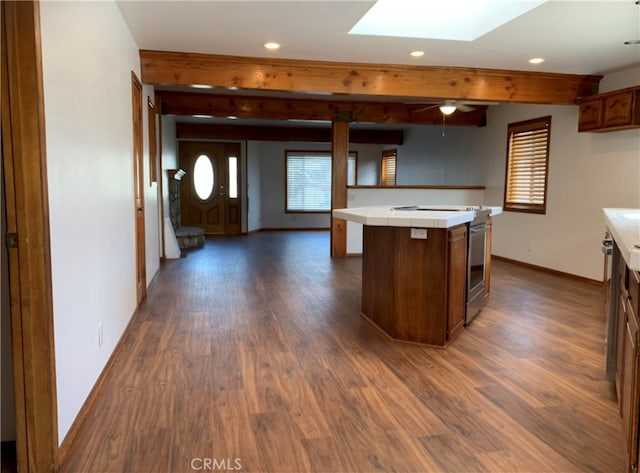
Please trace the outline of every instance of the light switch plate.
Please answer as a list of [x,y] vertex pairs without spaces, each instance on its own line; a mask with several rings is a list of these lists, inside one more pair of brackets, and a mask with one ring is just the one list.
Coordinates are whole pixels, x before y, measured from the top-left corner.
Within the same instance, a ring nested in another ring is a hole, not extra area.
[[411,228],[411,238],[414,239],[422,239],[426,240],[427,238],[427,229],[421,228]]

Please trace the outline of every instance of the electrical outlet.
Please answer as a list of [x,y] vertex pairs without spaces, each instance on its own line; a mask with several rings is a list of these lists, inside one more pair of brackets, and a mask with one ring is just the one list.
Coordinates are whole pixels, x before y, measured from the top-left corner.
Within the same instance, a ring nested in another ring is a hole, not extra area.
[[102,323],[98,323],[97,332],[98,330],[98,346],[100,349],[103,343],[103,330]]

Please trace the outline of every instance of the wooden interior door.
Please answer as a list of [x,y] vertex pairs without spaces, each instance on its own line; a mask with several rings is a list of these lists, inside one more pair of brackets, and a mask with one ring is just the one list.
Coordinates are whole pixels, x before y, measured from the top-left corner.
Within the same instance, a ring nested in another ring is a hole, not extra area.
[[16,429],[17,472],[31,473],[56,471],[58,459],[57,393],[56,386],[48,196],[46,151],[39,6],[39,2],[23,1],[19,2],[0,2],[1,123],[2,149],[2,164],[4,172],[4,198],[9,266],[9,293],[1,296],[10,298],[13,374]]
[[134,176],[135,220],[136,273],[136,296],[138,305],[146,296],[146,253],[144,195],[143,146],[143,119],[142,112],[143,108],[142,93],[142,84],[132,71],[132,108],[133,130],[133,154]]
[[[240,163],[241,149],[240,143],[227,143],[180,141],[179,166],[187,173],[180,182],[180,199],[181,225],[197,227],[204,229],[205,234],[211,235],[230,234],[239,234],[241,230]],[[198,174],[208,169],[212,170],[212,178],[204,183],[198,184]]]

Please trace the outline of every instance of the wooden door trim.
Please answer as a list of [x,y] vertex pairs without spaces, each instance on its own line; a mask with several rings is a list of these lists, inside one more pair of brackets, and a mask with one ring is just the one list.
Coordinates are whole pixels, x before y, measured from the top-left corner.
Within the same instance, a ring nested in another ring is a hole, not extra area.
[[[143,87],[141,82],[133,71],[131,71],[132,109],[133,156],[134,204],[134,224],[136,280],[136,308],[146,296],[146,245],[144,187],[145,189],[144,178],[143,144],[144,138],[143,115]],[[142,228],[139,232],[138,212],[141,208],[142,214]],[[141,270],[138,259],[142,257],[144,261],[143,269]],[[138,283],[142,280],[141,284]]]
[[42,71],[39,3],[35,1],[2,2],[2,151],[5,175],[5,204],[7,211],[7,232],[18,233],[17,248],[9,249],[14,377],[16,400],[17,443],[18,467],[21,472],[51,471],[57,469],[58,449],[57,402],[53,324],[52,288],[47,183],[45,127]]

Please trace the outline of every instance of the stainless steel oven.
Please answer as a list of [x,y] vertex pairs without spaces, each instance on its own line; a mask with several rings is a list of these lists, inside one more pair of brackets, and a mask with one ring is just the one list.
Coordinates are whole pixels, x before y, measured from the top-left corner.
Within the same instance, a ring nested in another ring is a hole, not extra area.
[[469,223],[468,240],[467,271],[466,308],[465,324],[470,323],[473,318],[479,313],[483,306],[484,298],[486,275],[486,252],[487,248],[486,241],[488,227],[489,210],[478,209],[473,221]]

